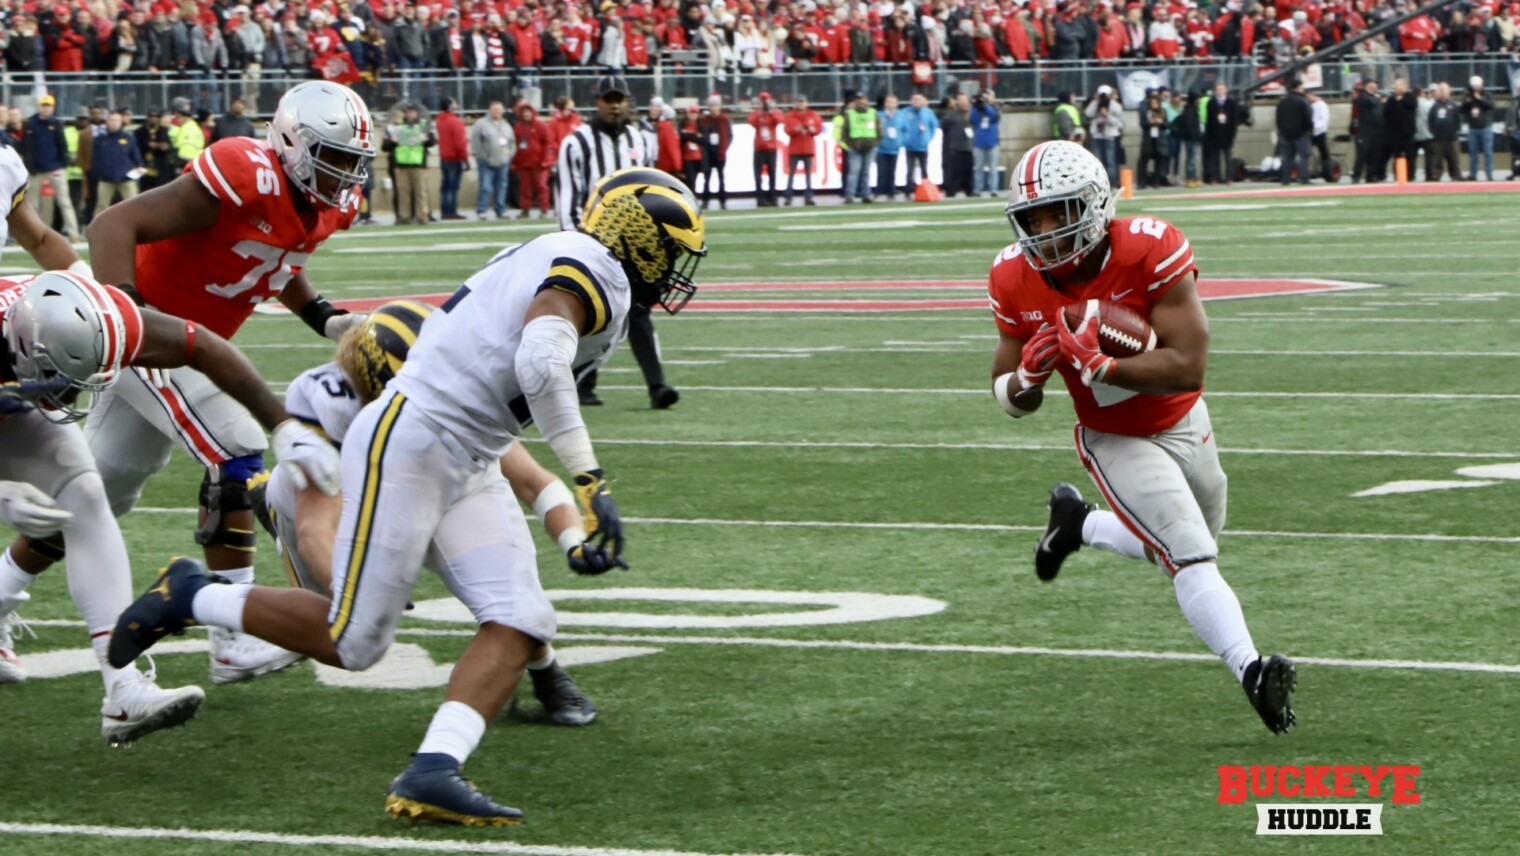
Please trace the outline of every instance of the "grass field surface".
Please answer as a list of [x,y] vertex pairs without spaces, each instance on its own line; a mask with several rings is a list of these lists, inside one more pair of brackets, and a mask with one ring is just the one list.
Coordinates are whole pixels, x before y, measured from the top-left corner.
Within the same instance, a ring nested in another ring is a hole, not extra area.
[[[1520,311],[1512,193],[1368,196],[1148,197],[1119,209],[1168,219],[1191,239],[1204,282],[1299,278],[1377,286],[1208,303],[1213,335],[1207,397],[1232,488],[1220,567],[1239,595],[1258,647],[1299,658],[1298,728],[1278,739],[1264,729],[1235,681],[1189,630],[1165,576],[1151,566],[1084,549],[1052,585],[1037,582],[1030,561],[1050,485],[1069,480],[1095,496],[1072,448],[1069,400],[1052,393],[1039,415],[1013,423],[985,391],[996,330],[985,308],[923,308],[957,300],[981,307],[987,266],[1012,237],[998,201],[713,214],[692,310],[657,322],[678,407],[652,412],[633,359],[620,350],[601,377],[605,406],[586,415],[629,527],[631,573],[575,578],[541,537],[541,575],[564,612],[558,642],[580,682],[603,711],[595,726],[572,731],[513,720],[494,724],[466,770],[482,789],[529,815],[513,830],[408,829],[383,815],[382,792],[419,741],[442,690],[342,687],[307,664],[248,684],[213,688],[198,720],[116,752],[99,740],[99,677],[86,671],[1,688],[0,854],[209,854],[475,852],[578,856],[635,853],[855,856],[1044,853],[1511,853],[1520,827],[1520,663],[1514,578],[1520,567]],[[1386,805],[1381,838],[1258,839],[1255,804],[1217,805],[1220,764],[1420,764],[1419,806]],[[335,237],[311,262],[311,278],[328,297],[355,300],[451,291],[499,248],[546,230],[539,222],[366,229]],[[180,453],[123,523],[139,589],[171,554],[191,553],[198,470]],[[330,358],[329,347],[290,315],[257,315],[236,338],[273,384]],[[422,666],[451,664],[471,629],[441,603],[443,587],[426,574],[416,596],[430,617],[406,619],[398,643]],[[26,613],[38,635],[18,645],[27,660],[87,647],[59,568],[40,579]],[[159,656],[161,684],[209,683],[204,652]],[[258,556],[261,582],[284,579],[267,539]]]

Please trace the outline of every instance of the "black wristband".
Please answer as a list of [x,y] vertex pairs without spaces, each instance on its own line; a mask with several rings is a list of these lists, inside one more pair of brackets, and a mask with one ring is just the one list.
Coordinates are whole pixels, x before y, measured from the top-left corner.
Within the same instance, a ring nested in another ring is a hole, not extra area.
[[125,294],[139,307],[145,307],[146,304],[144,299],[133,283],[127,282],[116,284],[115,288],[121,291]]
[[348,314],[347,310],[343,310],[334,306],[323,297],[318,296],[306,304],[299,312],[299,318],[320,336],[326,336],[325,329],[326,322],[331,318],[338,315]]

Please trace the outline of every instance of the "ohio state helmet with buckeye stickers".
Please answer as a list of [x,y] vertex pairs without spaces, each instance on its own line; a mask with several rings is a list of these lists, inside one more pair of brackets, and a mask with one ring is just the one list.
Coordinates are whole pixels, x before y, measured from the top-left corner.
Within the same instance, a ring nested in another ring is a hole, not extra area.
[[[340,208],[350,202],[353,192],[366,182],[375,151],[373,123],[368,109],[361,98],[346,86],[326,81],[309,81],[293,87],[280,99],[269,129],[269,144],[278,155],[291,182],[304,190],[313,201]],[[324,175],[334,180],[334,189],[325,193],[319,188],[319,178]]]
[[[1067,141],[1053,141],[1037,145],[1026,153],[1015,168],[1009,200],[1005,211],[1025,256],[1033,269],[1057,273],[1074,268],[1102,241],[1115,214],[1115,202],[1105,167],[1096,157],[1078,144]],[[1066,213],[1065,226],[1039,235],[1031,234],[1024,216],[1027,211],[1048,205],[1063,205]]]
[[142,321],[138,310],[121,292],[98,283],[84,275],[66,271],[45,272],[27,282],[23,295],[0,316],[0,329],[9,350],[15,377],[22,381],[48,381],[66,377],[68,386],[41,399],[43,415],[55,422],[71,422],[85,416],[94,405],[97,395],[114,384],[124,366],[130,365],[142,346]]

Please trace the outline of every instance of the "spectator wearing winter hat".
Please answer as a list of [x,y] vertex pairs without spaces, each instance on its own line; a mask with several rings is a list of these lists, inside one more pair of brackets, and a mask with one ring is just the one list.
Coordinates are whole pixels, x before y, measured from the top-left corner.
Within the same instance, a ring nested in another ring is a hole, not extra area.
[[556,159],[556,153],[552,144],[552,133],[548,124],[540,119],[532,104],[525,101],[516,106],[518,120],[514,128],[516,147],[510,169],[517,175],[518,205],[528,219],[547,218],[550,209],[549,180],[550,167]]
[[677,122],[677,112],[668,104],[662,107],[660,119],[657,124],[657,130],[659,143],[655,167],[678,179],[684,179],[682,143]]
[[[783,114],[773,106],[769,92],[761,92],[758,97],[756,109],[749,114],[747,121],[753,130],[754,136],[752,167],[758,207],[775,207],[778,175],[778,154],[780,146],[779,131],[783,122]],[[762,175],[766,180],[762,184]]]
[[1112,88],[1105,84],[1098,88],[1092,100],[1088,102],[1083,111],[1088,123],[1088,135],[1092,142],[1094,152],[1105,167],[1112,186],[1118,187],[1119,139],[1125,128],[1123,106]]

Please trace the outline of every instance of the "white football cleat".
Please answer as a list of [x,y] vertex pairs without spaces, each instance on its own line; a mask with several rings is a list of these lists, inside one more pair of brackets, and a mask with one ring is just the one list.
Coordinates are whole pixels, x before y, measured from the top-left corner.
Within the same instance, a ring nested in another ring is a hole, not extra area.
[[286,650],[251,635],[213,626],[208,629],[211,646],[211,677],[214,684],[223,685],[246,681],[287,668],[305,659],[304,655]]
[[155,670],[151,668],[146,672],[128,672],[123,674],[107,695],[102,706],[102,737],[113,747],[130,746],[142,737],[153,732],[182,725],[194,717],[205,700],[205,691],[195,686],[166,690],[157,686]]
[[14,596],[0,600],[0,684],[12,684],[24,682],[28,675],[14,649],[13,630],[25,629],[31,631],[14,611],[31,598],[27,592],[21,592]]

